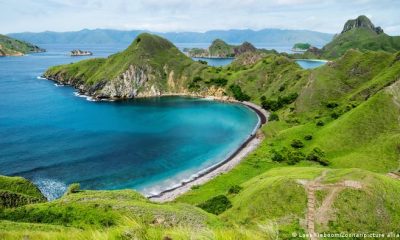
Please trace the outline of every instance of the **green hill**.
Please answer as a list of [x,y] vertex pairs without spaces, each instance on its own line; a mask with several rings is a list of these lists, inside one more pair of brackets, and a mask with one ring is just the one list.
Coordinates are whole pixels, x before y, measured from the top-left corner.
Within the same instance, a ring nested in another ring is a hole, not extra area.
[[319,233],[327,232],[334,233],[359,231],[398,232],[400,222],[397,197],[400,187],[400,181],[379,174],[357,169],[332,169],[316,167],[280,167],[265,172],[244,182],[233,191],[223,193],[227,203],[212,201],[207,201],[217,207],[229,203],[229,207],[217,216],[206,212],[199,208],[185,203],[152,203],[139,194],[131,190],[105,191],[78,191],[51,202],[31,204],[19,207],[0,209],[0,238],[5,239],[15,239],[19,238],[40,239],[183,239],[264,239],[289,238],[295,233],[301,235],[310,232],[310,226],[314,226],[313,231]]
[[365,16],[360,16],[356,19],[347,21],[341,33],[334,37],[332,41],[323,47],[323,57],[328,58],[335,58],[340,56],[344,54],[348,49],[370,50],[376,51],[381,50],[391,52],[395,52],[400,50],[400,36],[393,37],[386,34],[383,31],[380,27],[375,27],[369,19]]
[[39,47],[26,42],[22,41],[3,35],[0,34],[0,56],[21,56],[25,54],[30,53],[44,52],[46,50],[39,48]]
[[182,53],[169,41],[160,37],[150,34],[144,33],[139,35],[127,49],[122,52],[112,55],[107,58],[98,58],[82,61],[72,64],[57,66],[49,69],[43,76],[65,84],[70,84],[79,87],[84,93],[95,96],[99,98],[128,98],[140,96],[154,96],[171,92],[175,92],[186,91],[185,87],[192,74],[205,68],[207,66],[193,61]]
[[240,56],[242,54],[250,52],[253,53],[257,51],[257,50],[251,43],[247,42],[245,42],[240,45],[231,45],[220,39],[215,39],[212,43],[208,48],[209,49],[195,48],[187,48],[183,50],[191,57],[195,57],[216,58],[231,58]]

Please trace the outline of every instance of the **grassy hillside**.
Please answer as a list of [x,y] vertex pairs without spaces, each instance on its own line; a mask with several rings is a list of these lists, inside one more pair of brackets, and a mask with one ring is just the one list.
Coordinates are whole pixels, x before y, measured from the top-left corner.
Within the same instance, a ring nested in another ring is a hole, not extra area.
[[40,48],[39,47],[26,42],[22,41],[3,35],[0,34],[0,56],[19,56],[24,54],[38,52],[42,52],[46,50]]
[[[15,208],[0,209],[0,238],[5,239],[13,239],[24,236],[34,239],[66,239],[67,236],[82,239],[225,239],[274,239],[278,236],[283,239],[291,237],[293,232],[300,234],[306,233],[309,223],[305,220],[311,213],[308,206],[310,201],[315,201],[315,232],[324,232],[361,231],[365,230],[382,232],[399,231],[399,203],[396,197],[400,191],[400,181],[379,174],[357,169],[333,169],[317,167],[277,167],[249,179],[236,187],[234,191],[222,193],[227,202],[207,201],[214,208],[220,208],[229,203],[228,207],[217,216],[206,212],[197,207],[182,203],[152,203],[132,190],[106,191],[80,191],[72,193],[52,202],[32,204]],[[319,186],[314,193],[315,199],[311,198],[309,185]]]
[[41,193],[37,187],[27,180],[23,178],[19,177],[12,177],[0,176],[0,208],[7,207],[16,207],[31,203],[40,202],[44,202],[45,198]]
[[386,34],[383,31],[380,27],[375,27],[369,19],[365,16],[360,16],[356,19],[348,20],[344,26],[343,30],[341,33],[334,37],[332,41],[325,45],[322,50],[323,52],[323,57],[328,58],[335,58],[343,55],[347,50],[352,49],[357,49],[363,51],[367,50],[378,51],[380,50],[390,52],[395,52],[400,50],[400,36],[393,37]]
[[323,51],[324,51],[323,56],[330,58],[334,58],[343,55],[349,49],[370,50],[376,51],[381,50],[391,52],[395,52],[400,50],[400,36],[393,37],[388,35],[384,33],[378,34],[368,29],[353,29],[335,37],[331,42],[324,46]]

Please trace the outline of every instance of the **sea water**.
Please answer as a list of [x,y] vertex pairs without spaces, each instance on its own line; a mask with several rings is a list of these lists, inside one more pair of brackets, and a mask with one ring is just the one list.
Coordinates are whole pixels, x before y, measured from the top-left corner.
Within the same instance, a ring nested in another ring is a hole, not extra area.
[[48,52],[20,57],[8,57],[0,58],[0,175],[23,176],[33,181],[50,200],[62,195],[68,185],[75,182],[80,183],[83,189],[135,189],[147,195],[156,194],[194,176],[198,172],[223,160],[239,147],[249,136],[257,124],[258,118],[253,111],[239,104],[224,103],[202,99],[177,97],[152,98],[118,102],[96,102],[84,96],[80,97],[72,87],[58,85],[53,82],[40,77],[48,67],[77,61],[90,57],[69,57],[68,52],[76,48],[92,51],[95,57],[104,56],[123,50],[126,46],[112,45],[108,46],[90,45],[42,45]]

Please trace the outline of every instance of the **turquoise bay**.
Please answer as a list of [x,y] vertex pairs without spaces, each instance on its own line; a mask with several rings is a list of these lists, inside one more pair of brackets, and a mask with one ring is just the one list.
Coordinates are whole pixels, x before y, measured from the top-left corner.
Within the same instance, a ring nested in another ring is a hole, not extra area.
[[[83,97],[77,97],[73,88],[56,86],[53,82],[38,78],[49,66],[80,60],[85,58],[72,58],[66,54],[73,46],[61,45],[48,45],[47,53],[18,57],[0,58],[0,174],[23,176],[35,182],[49,199],[59,197],[70,183],[79,182],[84,189],[111,189],[134,188],[145,194],[154,194],[193,176],[194,174],[223,160],[240,146],[252,132],[258,121],[256,114],[251,110],[239,104],[224,103],[200,99],[177,97],[151,98],[120,102],[92,102]],[[106,56],[126,46],[79,46],[83,49],[93,51],[96,56]]]

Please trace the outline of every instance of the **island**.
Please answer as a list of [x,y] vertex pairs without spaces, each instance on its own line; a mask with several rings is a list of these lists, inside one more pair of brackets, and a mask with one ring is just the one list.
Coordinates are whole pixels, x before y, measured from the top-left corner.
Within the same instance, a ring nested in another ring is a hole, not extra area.
[[45,52],[46,50],[39,47],[30,43],[16,39],[3,35],[0,34],[0,57],[3,56],[22,56],[26,54],[33,53],[38,53]]
[[307,43],[297,43],[292,47],[292,51],[295,52],[304,52],[311,48],[312,47],[311,44]]
[[187,55],[191,57],[204,58],[234,58],[241,54],[245,53],[246,52],[254,52],[257,50],[251,43],[247,42],[245,42],[240,45],[231,45],[220,39],[215,39],[212,43],[207,49],[197,48],[186,48],[183,50]]
[[90,51],[88,51],[77,49],[76,50],[72,50],[70,53],[71,56],[90,56],[94,54]]

